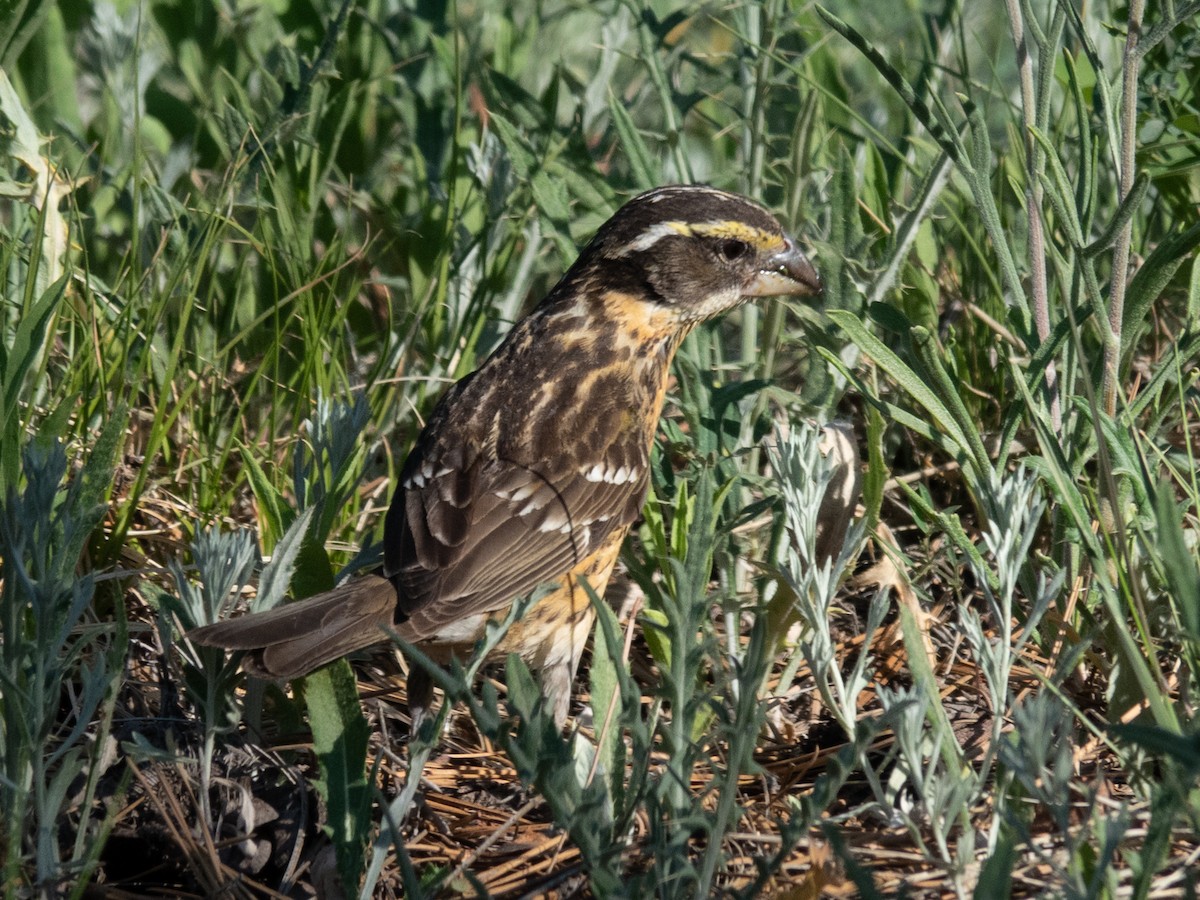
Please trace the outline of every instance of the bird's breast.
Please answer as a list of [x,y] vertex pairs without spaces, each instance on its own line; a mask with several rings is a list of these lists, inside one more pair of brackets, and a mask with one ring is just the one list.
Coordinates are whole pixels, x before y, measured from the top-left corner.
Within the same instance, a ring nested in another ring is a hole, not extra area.
[[471,404],[489,424],[488,438],[498,458],[535,461],[572,453],[584,458],[614,444],[634,442],[648,447],[663,405],[671,356],[676,342],[649,329],[641,333],[629,323],[614,316],[599,317],[586,310],[567,310],[543,320],[526,320],[488,363],[490,391]]

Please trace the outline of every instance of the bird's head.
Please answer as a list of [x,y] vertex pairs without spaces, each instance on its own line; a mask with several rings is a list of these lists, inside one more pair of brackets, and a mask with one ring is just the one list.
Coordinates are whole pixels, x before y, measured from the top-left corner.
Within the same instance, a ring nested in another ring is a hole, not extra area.
[[576,274],[590,281],[598,276],[608,291],[654,305],[659,313],[669,315],[679,325],[691,325],[717,315],[752,298],[785,295],[814,295],[822,289],[816,269],[768,210],[742,196],[702,186],[668,186],[644,193],[628,202],[603,225],[576,263]]

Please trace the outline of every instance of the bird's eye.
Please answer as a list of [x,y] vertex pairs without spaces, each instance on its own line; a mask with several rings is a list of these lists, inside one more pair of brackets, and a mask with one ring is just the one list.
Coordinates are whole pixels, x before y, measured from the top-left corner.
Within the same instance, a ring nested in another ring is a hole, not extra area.
[[734,239],[730,239],[720,242],[719,251],[726,260],[731,261],[738,259],[748,253],[750,248],[745,242]]

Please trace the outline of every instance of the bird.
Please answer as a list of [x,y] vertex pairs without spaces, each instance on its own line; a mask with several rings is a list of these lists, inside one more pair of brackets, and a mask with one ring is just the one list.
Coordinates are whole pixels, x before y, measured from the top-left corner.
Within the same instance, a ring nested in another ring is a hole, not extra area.
[[[517,600],[552,585],[509,629],[494,651],[499,657],[516,652],[539,677],[543,700],[561,731],[568,719],[571,686],[595,617],[584,581],[602,597],[629,529],[638,521],[650,487],[650,457],[675,352],[692,328],[748,301],[775,296],[820,294],[821,280],[806,254],[766,208],[743,196],[703,185],[669,185],[633,197],[600,227],[553,289],[507,335],[482,365],[450,387],[437,403],[401,470],[385,521],[382,569],[312,597],[202,627],[187,634],[195,643],[245,651],[242,668],[264,678],[295,679],[347,654],[398,636],[441,664],[470,654],[491,620],[503,619]],[[410,666],[408,698],[411,719],[418,720],[433,697],[431,676],[416,664]]]

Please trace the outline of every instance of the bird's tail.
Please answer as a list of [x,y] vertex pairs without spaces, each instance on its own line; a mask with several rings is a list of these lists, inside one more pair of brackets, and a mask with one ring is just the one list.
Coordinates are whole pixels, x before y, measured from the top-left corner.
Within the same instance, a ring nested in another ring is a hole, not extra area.
[[231,619],[189,631],[187,637],[199,644],[249,652],[242,662],[244,670],[260,677],[286,679],[299,677],[351,652],[388,640],[387,629],[392,627],[397,594],[391,582],[377,574],[354,578],[334,589],[297,602],[288,603],[270,610]]

